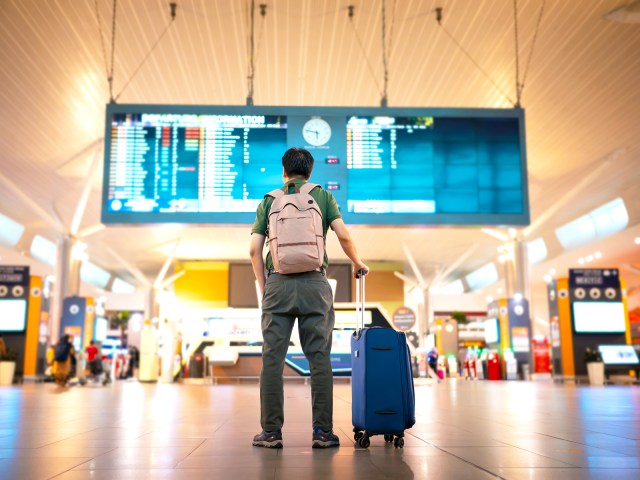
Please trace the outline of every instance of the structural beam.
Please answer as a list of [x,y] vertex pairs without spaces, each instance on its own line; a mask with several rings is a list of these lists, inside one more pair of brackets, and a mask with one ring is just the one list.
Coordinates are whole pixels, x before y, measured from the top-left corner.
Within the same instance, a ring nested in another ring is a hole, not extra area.
[[99,143],[97,148],[95,149],[91,165],[87,176],[85,179],[85,183],[73,217],[70,229],[70,233],[74,236],[77,234],[84,214],[92,186],[93,179],[101,163],[102,143]]

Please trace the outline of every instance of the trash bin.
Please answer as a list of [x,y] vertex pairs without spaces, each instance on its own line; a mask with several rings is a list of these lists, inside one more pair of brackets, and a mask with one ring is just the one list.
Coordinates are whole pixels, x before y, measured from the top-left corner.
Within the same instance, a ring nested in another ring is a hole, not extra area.
[[189,376],[192,378],[203,378],[205,373],[204,356],[202,353],[197,353],[192,355],[190,359],[189,366]]

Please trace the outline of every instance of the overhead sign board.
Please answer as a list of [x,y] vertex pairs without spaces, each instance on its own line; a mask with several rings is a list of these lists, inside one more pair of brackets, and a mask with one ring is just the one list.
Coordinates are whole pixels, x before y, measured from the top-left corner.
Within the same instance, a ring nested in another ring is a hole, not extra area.
[[469,225],[525,225],[529,223],[529,211],[523,109],[474,109],[410,108],[191,106],[109,104],[106,111],[105,152],[102,221],[106,223],[167,223],[252,224],[257,207],[266,193],[282,184],[282,155],[289,147],[303,147],[311,152],[315,160],[311,180],[333,193],[347,223],[378,225],[450,224]]

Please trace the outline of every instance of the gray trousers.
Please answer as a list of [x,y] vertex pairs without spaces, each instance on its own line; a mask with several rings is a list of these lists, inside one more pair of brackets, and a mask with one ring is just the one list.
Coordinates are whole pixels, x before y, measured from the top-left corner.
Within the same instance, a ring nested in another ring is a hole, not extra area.
[[267,278],[262,304],[263,362],[260,380],[261,422],[263,430],[270,431],[280,429],[284,422],[283,369],[293,327],[297,317],[301,346],[310,366],[313,426],[329,432],[333,427],[333,377],[330,359],[330,354],[332,343],[332,333],[335,321],[331,288],[325,276],[319,272],[307,272],[305,273],[284,275],[272,274]]

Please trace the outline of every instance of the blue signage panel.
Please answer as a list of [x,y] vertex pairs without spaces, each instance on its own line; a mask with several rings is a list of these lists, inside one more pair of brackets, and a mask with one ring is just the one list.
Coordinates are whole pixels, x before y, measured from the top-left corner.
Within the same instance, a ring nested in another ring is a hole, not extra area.
[[347,223],[379,225],[397,224],[524,225],[529,224],[529,215],[523,109],[474,109],[188,106],[109,104],[107,110],[102,221],[108,223],[154,223],[177,222],[229,224],[250,224],[265,193],[282,184],[281,156],[289,147],[303,147],[311,152],[315,160],[311,181],[334,193]]
[[[302,375],[310,375],[310,369],[308,360],[302,352],[287,352],[285,359],[286,364],[293,368]],[[346,352],[344,353],[331,353],[330,358],[333,373],[351,373],[351,359],[350,352]]]

